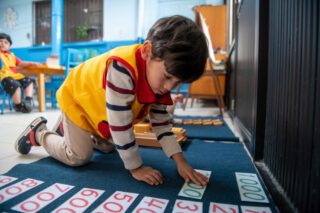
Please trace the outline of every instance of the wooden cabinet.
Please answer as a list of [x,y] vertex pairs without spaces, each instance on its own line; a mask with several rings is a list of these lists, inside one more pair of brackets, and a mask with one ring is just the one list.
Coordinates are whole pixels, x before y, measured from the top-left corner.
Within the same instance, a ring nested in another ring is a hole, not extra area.
[[201,5],[194,7],[193,10],[195,13],[195,20],[198,25],[201,26],[200,15],[201,14],[205,20],[205,21],[208,26],[211,41],[213,46],[211,47],[215,50],[218,49],[227,50],[227,6],[225,5]]
[[[214,74],[212,73],[213,71],[208,70],[199,79],[193,82],[189,85],[189,87],[186,99],[184,106],[186,106],[189,97],[191,96],[192,102],[191,101],[191,106],[192,108],[194,99],[198,98],[207,99],[215,99],[217,100],[219,105],[220,111],[224,108],[224,104],[223,100],[221,100],[225,94],[225,90],[226,76],[225,72],[216,73]],[[220,91],[218,92],[219,89],[218,84],[220,87]],[[216,75],[216,77],[214,80],[214,75]],[[216,86],[216,81],[218,81],[217,85]]]
[[[207,71],[201,78],[194,82],[189,85],[190,93],[192,98],[216,98],[217,92],[214,83],[213,78],[211,73],[210,75],[210,71]],[[217,73],[220,86],[221,95],[224,96],[225,94],[225,87],[226,75],[223,73],[220,74],[218,74]]]
[[225,75],[227,56],[226,52],[227,48],[227,9],[226,5],[215,6],[211,5],[201,5],[193,8],[193,10],[195,13],[195,19],[197,24],[202,27],[203,31],[207,38],[209,46],[209,58],[206,69],[207,70],[201,78],[194,82],[189,86],[189,90],[187,95],[187,99],[191,95],[192,100],[191,107],[194,99],[195,98],[217,99],[219,108],[222,115],[224,107],[224,102],[223,98],[225,94],[226,74]]

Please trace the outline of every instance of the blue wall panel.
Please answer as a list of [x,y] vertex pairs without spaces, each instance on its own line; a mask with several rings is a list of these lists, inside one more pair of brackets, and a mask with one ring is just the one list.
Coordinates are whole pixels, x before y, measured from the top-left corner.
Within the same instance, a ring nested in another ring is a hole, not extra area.
[[[105,52],[109,51],[109,50],[119,46],[130,45],[136,43],[136,41],[112,41],[108,42],[86,42],[72,43],[64,44],[62,48],[62,52],[61,63],[63,65],[65,65],[66,61],[66,52],[67,48],[72,48],[81,50],[85,52],[89,58],[96,56]],[[10,50],[18,57],[23,60],[28,61],[34,61],[42,63],[44,63],[46,60],[51,54],[51,45],[47,45],[45,46],[41,46],[26,48],[14,48]]]

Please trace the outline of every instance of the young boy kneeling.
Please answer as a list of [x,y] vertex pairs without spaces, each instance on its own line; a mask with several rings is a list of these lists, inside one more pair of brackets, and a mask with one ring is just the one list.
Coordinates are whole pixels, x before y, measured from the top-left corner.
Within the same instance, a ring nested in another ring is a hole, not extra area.
[[71,166],[80,166],[90,161],[93,153],[93,147],[105,152],[109,152],[116,148],[124,164],[125,168],[129,170],[134,178],[152,185],[163,184],[163,177],[161,172],[143,164],[133,132],[133,124],[149,114],[149,119],[159,142],[166,155],[175,161],[179,174],[187,181],[191,181],[200,185],[206,185],[208,182],[207,178],[193,169],[184,158],[182,151],[173,134],[169,122],[171,118],[166,109],[166,105],[171,105],[170,90],[181,82],[191,82],[199,78],[204,70],[208,52],[205,36],[194,22],[182,16],[173,16],[158,20],[150,30],[145,43],[116,48],[106,53],[89,60],[72,70],[57,93],[57,99],[62,112],[62,121],[57,123],[57,130],[51,131],[46,128],[47,119],[40,117],[33,121],[16,142],[16,150],[22,154],[28,154],[32,146],[41,145],[54,158]]

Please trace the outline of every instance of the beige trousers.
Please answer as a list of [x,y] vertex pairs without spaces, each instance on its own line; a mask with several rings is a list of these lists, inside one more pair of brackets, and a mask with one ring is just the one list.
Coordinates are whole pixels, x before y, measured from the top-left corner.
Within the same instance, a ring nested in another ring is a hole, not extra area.
[[40,143],[47,152],[51,156],[59,161],[71,166],[80,166],[85,164],[89,162],[93,154],[93,150],[94,148],[106,153],[113,151],[114,147],[112,140],[108,141],[104,140],[100,137],[94,136],[90,133],[80,128],[76,125],[63,113],[62,113],[55,126],[59,126],[62,121],[63,124],[64,136],[59,136],[56,132],[45,130],[40,133]]

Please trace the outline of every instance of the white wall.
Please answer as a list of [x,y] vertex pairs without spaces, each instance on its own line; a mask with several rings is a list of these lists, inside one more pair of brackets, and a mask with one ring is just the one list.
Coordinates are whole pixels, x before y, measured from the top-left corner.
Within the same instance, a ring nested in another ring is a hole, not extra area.
[[104,0],[104,4],[103,8],[104,14],[104,33],[103,40],[108,41],[132,40],[136,39],[137,30],[138,14],[137,15],[138,7],[138,0]]
[[141,35],[138,35],[139,37],[146,38],[148,32],[151,27],[159,17],[158,10],[158,0],[146,0],[142,1],[144,2],[143,21]]
[[[104,0],[103,5],[104,16],[103,39],[105,41],[111,41],[134,40],[138,37],[145,38],[149,29],[154,23],[158,19],[162,17],[177,14],[186,16],[193,19],[194,15],[192,11],[192,7],[199,4],[222,4],[224,0]],[[13,43],[13,47],[28,47],[32,46],[33,29],[32,10],[32,0],[0,0],[0,32],[8,33],[12,37]],[[16,24],[11,28],[5,25],[5,16],[7,8],[12,8],[16,15]],[[141,18],[139,20],[139,14]]]
[[[12,47],[27,47],[32,46],[32,0],[0,0],[0,31],[8,34],[11,36],[13,43]],[[11,26],[8,26],[9,22],[6,22],[6,20],[11,14],[12,19]],[[11,10],[12,8],[13,13],[8,13],[7,11]],[[15,19],[14,17],[15,14]]]
[[140,37],[146,37],[149,30],[154,23],[160,18],[173,15],[182,15],[194,20],[194,14],[192,10],[192,7],[203,4],[209,4],[218,5],[223,4],[224,0],[137,0],[141,3],[142,1],[144,4],[144,15],[142,31],[142,35],[137,35]]

